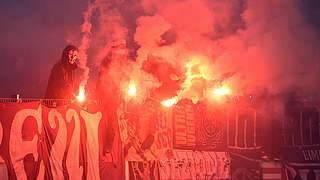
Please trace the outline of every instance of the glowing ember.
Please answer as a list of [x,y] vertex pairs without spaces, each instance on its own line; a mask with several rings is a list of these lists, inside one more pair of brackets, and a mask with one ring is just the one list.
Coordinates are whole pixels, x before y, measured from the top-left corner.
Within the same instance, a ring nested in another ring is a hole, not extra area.
[[229,90],[224,88],[220,88],[222,89],[216,89],[212,92],[216,95],[225,95],[229,94]]
[[85,99],[85,90],[83,86],[80,86],[79,89],[79,96],[78,94],[77,98],[79,102],[83,102]]
[[178,102],[178,98],[176,97],[173,98],[168,100],[166,100],[161,102],[162,105],[167,107],[171,107],[172,106]]
[[130,82],[129,87],[128,93],[131,97],[132,96],[136,95],[136,87],[134,83]]

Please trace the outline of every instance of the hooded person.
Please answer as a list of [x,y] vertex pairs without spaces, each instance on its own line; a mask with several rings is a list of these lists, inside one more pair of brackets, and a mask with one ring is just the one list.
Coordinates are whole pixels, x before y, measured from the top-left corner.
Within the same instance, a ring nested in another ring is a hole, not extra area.
[[[110,154],[111,150],[112,152],[114,139],[117,127],[117,111],[123,99],[121,95],[120,86],[120,82],[126,77],[122,72],[127,60],[126,40],[115,40],[111,43],[110,50],[106,56],[102,61],[100,66],[100,70],[99,77],[96,88],[96,98],[102,101],[102,106],[104,107],[106,114],[105,122],[101,123],[103,127],[103,146],[102,155],[106,162],[113,161]],[[113,177],[108,179],[114,179]]]
[[120,85],[120,81],[126,78],[124,74],[122,74],[123,68],[126,64],[127,60],[127,56],[126,41],[121,39],[119,40],[115,40],[111,42],[111,48],[109,52],[106,56],[102,61],[100,67],[100,71],[98,80],[96,88],[96,98],[102,100],[104,105],[110,109],[114,108],[117,109],[120,104],[121,100]]
[[76,61],[78,60],[78,48],[72,45],[68,45],[63,50],[61,59],[54,65],[52,69],[49,77],[48,84],[45,96],[46,99],[73,99],[74,95],[78,94],[78,86],[76,85],[75,78],[75,71],[77,67]]

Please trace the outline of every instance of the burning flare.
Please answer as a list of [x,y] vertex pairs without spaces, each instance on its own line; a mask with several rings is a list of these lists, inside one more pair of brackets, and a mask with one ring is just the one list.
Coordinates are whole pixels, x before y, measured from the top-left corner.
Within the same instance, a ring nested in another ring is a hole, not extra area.
[[195,105],[199,100],[200,100],[204,98],[205,92],[207,88],[207,82],[209,79],[208,67],[205,63],[201,63],[206,61],[205,57],[198,56],[194,56],[191,61],[186,64],[186,66],[187,70],[185,74],[186,80],[182,83],[181,87],[183,88],[178,94],[178,99],[182,99],[187,98],[192,100]]
[[168,100],[166,100],[161,102],[162,105],[167,107],[171,107],[172,106],[178,102],[178,98],[176,97],[173,98]]
[[216,95],[225,95],[229,94],[229,90],[225,88],[219,88],[221,89],[216,89],[212,92]]
[[78,94],[77,98],[79,102],[83,102],[85,99],[85,91],[84,86],[79,86],[79,96]]
[[130,82],[129,87],[128,94],[131,96],[135,96],[136,94],[136,87],[134,83],[132,82]]

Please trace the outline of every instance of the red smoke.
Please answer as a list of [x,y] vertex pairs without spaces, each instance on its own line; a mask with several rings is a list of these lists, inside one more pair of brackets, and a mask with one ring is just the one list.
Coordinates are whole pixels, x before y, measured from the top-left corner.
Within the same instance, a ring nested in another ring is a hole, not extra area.
[[[302,87],[308,89],[316,89],[315,78],[319,73],[318,68],[313,65],[320,57],[316,45],[319,40],[310,25],[305,22],[299,8],[299,1],[293,0],[276,1],[270,0],[257,1],[249,0],[214,1],[210,0],[144,0],[140,2],[114,1],[108,3],[101,1],[96,1],[97,9],[96,25],[91,41],[94,53],[93,58],[98,66],[110,48],[110,42],[119,39],[129,40],[133,33],[135,43],[139,46],[136,52],[137,58],[133,57],[133,61],[119,68],[111,78],[117,79],[120,74],[125,74],[127,80],[120,83],[121,89],[126,89],[131,79],[137,83],[137,89],[141,89],[141,96],[146,97],[151,95],[160,98],[170,98],[176,96],[183,98],[191,98],[196,95],[198,99],[205,98],[207,93],[214,88],[227,86],[234,95],[241,95],[257,91],[262,88],[267,88],[274,94],[293,87]],[[136,27],[132,28],[127,21],[128,15],[122,7],[132,7],[130,13],[134,12],[135,7],[138,13],[133,15],[136,19]],[[191,63],[195,64],[195,72],[188,76],[188,65]],[[83,43],[86,50],[90,42],[84,35]],[[128,49],[129,53],[136,49]],[[306,59],[310,63],[305,63]]]

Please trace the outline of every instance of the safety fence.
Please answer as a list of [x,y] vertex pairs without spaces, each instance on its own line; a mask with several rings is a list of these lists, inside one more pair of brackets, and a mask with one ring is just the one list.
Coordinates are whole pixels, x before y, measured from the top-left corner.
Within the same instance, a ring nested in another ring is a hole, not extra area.
[[77,100],[71,99],[49,99],[31,98],[0,98],[0,103],[24,103],[35,102],[39,102],[49,107],[55,107],[63,105],[67,105],[79,103],[86,104],[98,104],[96,105],[102,104],[102,101],[100,100],[87,100],[83,102],[78,102]]

